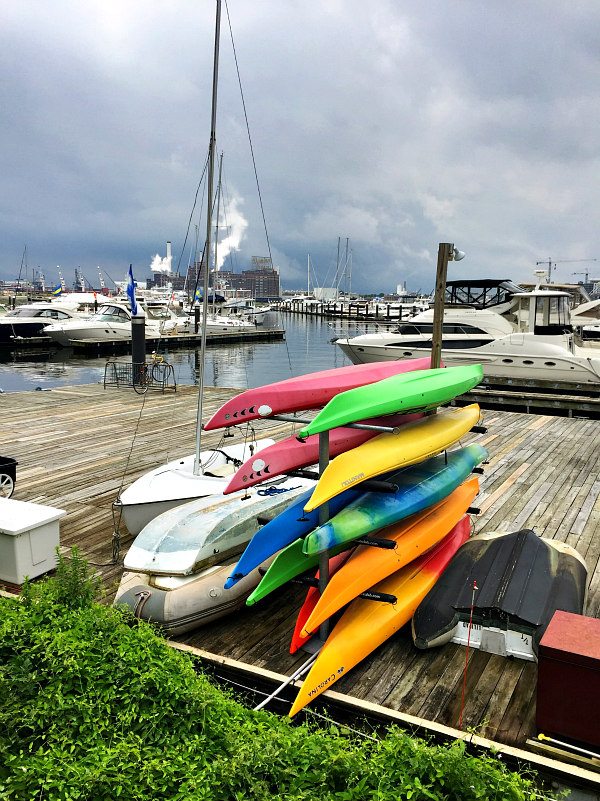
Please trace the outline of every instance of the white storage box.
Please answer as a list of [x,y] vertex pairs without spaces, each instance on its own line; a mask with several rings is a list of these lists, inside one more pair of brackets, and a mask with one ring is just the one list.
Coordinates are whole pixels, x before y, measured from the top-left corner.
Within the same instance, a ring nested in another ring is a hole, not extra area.
[[66,515],[66,511],[48,506],[15,500],[0,498],[0,579],[18,585],[22,584],[26,577],[34,578],[54,569],[57,563],[56,549],[59,545],[59,519]]

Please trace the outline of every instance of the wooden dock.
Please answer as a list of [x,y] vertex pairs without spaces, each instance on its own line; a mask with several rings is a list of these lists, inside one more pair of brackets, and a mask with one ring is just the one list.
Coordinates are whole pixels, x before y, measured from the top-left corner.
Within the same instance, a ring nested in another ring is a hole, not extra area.
[[[15,499],[51,505],[68,511],[61,523],[61,545],[77,547],[102,575],[109,603],[122,573],[122,559],[132,538],[123,530],[115,542],[111,505],[120,489],[154,466],[194,451],[197,391],[191,387],[180,387],[176,393],[151,393],[141,396],[130,390],[89,385],[0,395],[2,419],[2,455],[18,459]],[[597,421],[591,420],[490,410],[483,416],[488,433],[468,436],[464,442],[479,441],[491,452],[477,503],[482,513],[474,520],[476,532],[527,528],[574,546],[588,562],[589,586],[586,614],[600,618],[600,453]],[[337,691],[439,724],[456,727],[460,712],[466,649],[452,644],[425,653],[415,650],[406,627],[334,686]],[[535,730],[536,664],[472,651],[467,674],[463,726],[500,743],[523,747]],[[305,660],[306,654],[289,655],[289,641],[304,589],[291,584],[255,606],[180,639],[209,652],[288,675]],[[235,391],[227,389],[208,389],[204,409],[206,417]],[[255,427],[277,438],[287,434],[290,425],[263,420]],[[206,436],[206,445],[219,442],[220,431]],[[113,545],[120,545],[120,562],[112,562]]]

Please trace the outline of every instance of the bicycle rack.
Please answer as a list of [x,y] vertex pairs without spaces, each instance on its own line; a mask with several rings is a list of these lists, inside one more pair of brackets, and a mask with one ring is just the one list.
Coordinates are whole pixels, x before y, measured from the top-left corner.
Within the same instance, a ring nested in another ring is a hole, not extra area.
[[144,364],[134,364],[130,362],[119,362],[110,359],[105,365],[104,380],[104,388],[111,386],[119,388],[124,387],[131,387],[140,393],[149,390],[158,390],[163,392],[167,390],[176,391],[177,386],[173,366],[163,361],[159,362],[152,360],[148,361]]

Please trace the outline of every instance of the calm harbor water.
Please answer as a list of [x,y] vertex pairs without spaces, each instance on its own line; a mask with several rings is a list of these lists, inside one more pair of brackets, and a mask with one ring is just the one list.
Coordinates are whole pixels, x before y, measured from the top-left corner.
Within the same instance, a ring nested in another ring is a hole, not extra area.
[[[207,347],[205,376],[205,384],[211,386],[243,388],[252,387],[319,370],[342,366],[350,362],[331,341],[336,332],[322,319],[281,313],[277,318],[286,332],[286,341],[224,344]],[[114,357],[93,357],[74,354],[71,349],[49,347],[42,352],[0,352],[0,390],[7,392],[51,389],[55,387],[103,382],[106,359]],[[193,349],[177,349],[165,352],[165,359],[173,365],[177,384],[193,385],[198,383],[200,347]],[[127,355],[119,355],[116,360],[125,361],[131,360]]]

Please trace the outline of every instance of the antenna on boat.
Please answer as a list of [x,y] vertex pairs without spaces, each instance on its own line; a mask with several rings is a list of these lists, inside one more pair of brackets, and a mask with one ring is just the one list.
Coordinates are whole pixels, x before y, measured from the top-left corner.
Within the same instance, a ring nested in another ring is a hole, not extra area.
[[213,194],[216,139],[217,84],[218,74],[221,7],[221,0],[216,0],[216,10],[213,73],[211,119],[211,128],[209,146],[207,193],[208,198],[205,253],[206,257],[203,265],[204,289],[202,303],[202,319],[199,388],[197,411],[196,442],[196,451],[194,465],[194,475],[199,475],[202,469],[200,453],[201,453],[201,436],[203,405],[207,320],[208,310],[209,260],[211,248],[212,210],[212,200]]

